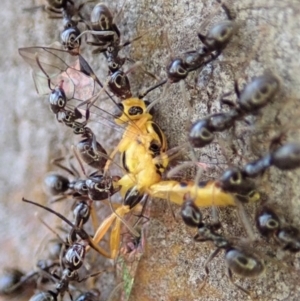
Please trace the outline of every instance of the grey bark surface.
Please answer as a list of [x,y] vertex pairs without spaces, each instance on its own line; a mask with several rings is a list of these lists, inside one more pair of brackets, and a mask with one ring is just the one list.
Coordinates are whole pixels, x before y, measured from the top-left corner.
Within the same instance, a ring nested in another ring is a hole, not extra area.
[[[234,91],[234,79],[238,80],[240,86],[269,70],[282,79],[281,92],[262,112],[253,117],[247,117],[247,122],[239,121],[234,132],[227,131],[218,135],[214,142],[197,153],[199,161],[208,165],[201,175],[201,179],[205,180],[218,177],[227,166],[242,165],[268,152],[271,139],[280,133],[285,134],[284,141],[299,141],[300,64],[299,59],[300,37],[300,1],[225,1],[235,15],[240,28],[220,57],[202,70],[191,74],[185,83],[185,96],[191,104],[192,110],[188,109],[178,84],[171,85],[165,96],[155,107],[154,118],[164,131],[170,148],[186,143],[187,129],[191,122],[208,115],[222,110],[220,100],[223,94]],[[25,7],[41,4],[42,1],[6,1],[2,3],[1,24],[0,87],[1,91],[0,180],[0,215],[1,267],[14,266],[26,271],[32,269],[41,251],[41,243],[51,233],[33,216],[36,211],[54,226],[57,222],[49,214],[21,202],[22,196],[43,203],[48,203],[41,187],[46,173],[52,170],[51,159],[60,156],[63,149],[77,142],[71,131],[58,124],[49,110],[46,98],[37,95],[28,67],[17,52],[19,47],[48,45],[59,38],[60,20],[49,20],[43,12],[28,13],[21,11]],[[222,251],[209,265],[209,276],[205,289],[198,291],[205,276],[204,265],[206,260],[214,248],[209,243],[194,243],[193,238],[195,232],[184,226],[179,217],[179,206],[171,205],[177,219],[174,219],[166,201],[153,200],[144,254],[138,265],[132,293],[130,300],[190,301],[195,300],[245,300],[250,299],[231,284],[226,276],[226,267]],[[124,49],[123,54],[136,61],[142,62],[145,69],[153,73],[161,79],[166,77],[165,68],[170,58],[186,51],[196,49],[200,44],[197,33],[205,33],[212,24],[227,17],[216,1],[135,1],[127,0],[121,10],[123,2],[116,1],[106,3],[114,13],[121,11],[116,20],[124,41],[145,33],[141,39]],[[244,279],[234,276],[235,282],[257,295],[257,300],[299,300],[299,255],[283,253],[274,242],[268,243],[262,239],[254,245],[250,244],[247,248],[252,249],[267,263],[265,273],[257,279]],[[278,206],[284,219],[300,227],[299,185],[300,171],[281,172],[273,168],[257,181],[258,190],[266,195],[269,203]],[[224,235],[231,237],[247,237],[234,209],[226,208],[219,211]],[[116,129],[95,124],[98,129],[98,137],[110,153],[121,137]],[[101,55],[93,56],[86,45],[84,56],[101,80],[105,81],[107,70],[106,62]],[[134,95],[139,90],[154,83],[152,79],[137,69],[129,75]],[[100,285],[109,284],[101,296],[101,301],[106,299],[114,284],[112,275]],[[259,204],[246,205],[250,221],[255,232],[253,216]],[[193,177],[195,169],[178,173],[178,179]],[[156,90],[147,97],[151,101],[161,97],[163,90]],[[59,210],[69,211],[71,204],[62,202],[55,207]],[[171,164],[171,167],[190,158],[186,152],[181,159]],[[210,214],[210,210],[206,209],[202,211],[206,219]],[[18,296],[13,300],[26,300],[26,296]],[[234,100],[235,96],[233,92],[229,97]],[[0,300],[9,300],[1,296]],[[234,154],[232,144],[236,150]]]

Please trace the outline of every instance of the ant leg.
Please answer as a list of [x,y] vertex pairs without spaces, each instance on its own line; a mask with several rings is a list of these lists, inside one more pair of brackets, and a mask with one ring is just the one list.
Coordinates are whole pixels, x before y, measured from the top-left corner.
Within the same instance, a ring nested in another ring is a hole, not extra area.
[[233,281],[232,272],[229,267],[228,269],[227,267],[227,275],[231,283],[237,288],[242,291],[246,294],[252,298],[250,299],[256,299],[256,298],[255,295],[254,297],[252,293],[241,286],[237,284]]
[[39,213],[35,213],[35,217],[50,231],[53,233],[62,244],[65,244],[65,242],[56,231],[51,228],[38,214]]
[[168,80],[166,79],[164,80],[163,80],[147,89],[143,90],[144,91],[139,92],[138,97],[141,99],[145,97],[148,93],[163,85],[167,83]]
[[156,104],[161,100],[165,99],[166,97],[165,98],[168,88],[169,90],[169,88],[171,84],[171,82],[167,80],[164,81],[167,81],[163,84],[167,83],[166,84],[163,90],[162,95],[161,97],[151,102],[151,103],[147,108],[147,110],[149,113],[154,106]]
[[255,235],[251,226],[251,224],[247,215],[244,207],[242,203],[238,200],[236,200],[237,212],[239,218],[251,242],[255,241],[256,239]]
[[42,205],[38,203],[22,198],[22,201],[36,206],[42,208],[47,211],[57,216],[58,217],[71,227],[72,227],[73,231],[77,233],[81,238],[83,240],[87,241],[87,242],[91,248],[92,248],[100,254],[105,257],[110,258],[110,255],[104,250],[95,244],[93,239],[88,235],[84,229],[80,228],[77,227],[64,216],[58,212],[55,211],[48,207]]
[[134,38],[131,40],[129,40],[125,42],[119,46],[120,48],[121,49],[129,45],[135,41],[140,39],[144,36],[142,35],[140,36],[139,36],[135,38]]
[[81,160],[76,150],[74,145],[72,145],[71,148],[75,156],[75,157],[77,160],[83,173],[86,177],[88,177],[85,170]]
[[236,78],[234,84],[234,89],[236,94],[239,100],[240,96],[240,92],[238,84],[238,80]]
[[73,168],[69,168],[65,166],[60,163],[62,161],[66,159],[64,157],[60,157],[52,160],[51,159],[51,164],[52,164],[67,172],[71,175],[75,177],[78,177],[78,174],[74,172]]
[[106,270],[99,271],[92,274],[88,275],[81,279],[79,279],[76,281],[80,283],[83,282],[89,278],[98,276],[102,274],[103,273],[108,272],[112,272],[116,269],[104,269]]
[[208,265],[215,257],[220,251],[221,249],[217,248],[219,249],[217,249],[211,253],[207,260],[206,261],[204,266],[205,272],[206,274],[202,283],[199,289],[200,292],[204,287],[205,287],[209,273]]
[[188,109],[190,117],[192,114],[192,107],[190,102],[187,98],[187,92],[185,86],[185,81],[182,80],[178,83],[180,84],[180,88],[181,92],[184,102]]

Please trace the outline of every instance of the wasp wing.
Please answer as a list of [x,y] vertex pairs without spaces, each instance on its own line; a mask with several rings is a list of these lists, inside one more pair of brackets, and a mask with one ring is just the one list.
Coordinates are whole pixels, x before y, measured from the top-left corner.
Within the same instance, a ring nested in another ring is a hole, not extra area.
[[95,80],[101,86],[100,82],[96,77],[94,73],[83,57],[79,55],[74,55],[71,53],[62,49],[62,47],[59,43],[55,43],[48,47],[36,47],[20,48],[19,53],[22,57],[31,67],[34,81],[38,95],[48,95],[55,86],[62,86],[64,90],[68,100],[73,99],[80,101],[84,101],[90,99],[95,93]]

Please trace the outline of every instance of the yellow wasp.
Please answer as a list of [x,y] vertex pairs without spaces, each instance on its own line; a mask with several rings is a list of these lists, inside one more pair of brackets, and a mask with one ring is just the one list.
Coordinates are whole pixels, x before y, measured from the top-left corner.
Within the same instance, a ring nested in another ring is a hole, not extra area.
[[[188,181],[162,180],[163,173],[168,166],[170,158],[178,151],[171,150],[167,151],[167,144],[165,135],[158,125],[152,121],[152,116],[147,110],[146,104],[143,100],[136,98],[130,98],[123,101],[120,106],[123,111],[116,116],[115,122],[120,125],[126,123],[128,123],[122,138],[118,145],[109,158],[111,161],[118,151],[121,156],[121,164],[126,174],[115,184],[121,186],[121,194],[124,200],[123,205],[119,205],[111,215],[105,219],[99,227],[94,236],[93,240],[96,244],[101,240],[107,231],[112,227],[110,239],[111,257],[116,258],[119,249],[121,225],[124,218],[128,213],[132,212],[139,213],[143,207],[139,204],[143,196],[148,196],[160,198],[168,200],[177,204],[182,205],[187,194],[194,199],[196,205],[200,207],[219,206],[236,206],[236,195],[227,192],[221,188],[217,181],[211,181],[204,183],[197,183],[194,181]],[[260,197],[256,194],[248,199],[254,202]],[[131,232],[138,237],[138,235],[135,230],[131,228]],[[109,168],[110,161],[105,169]]]

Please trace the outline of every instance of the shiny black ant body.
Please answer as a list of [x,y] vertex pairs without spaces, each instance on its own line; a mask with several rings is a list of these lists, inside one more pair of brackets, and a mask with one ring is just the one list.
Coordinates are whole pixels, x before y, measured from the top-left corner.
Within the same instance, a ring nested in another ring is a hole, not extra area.
[[213,141],[215,132],[219,132],[228,129],[234,125],[236,121],[241,119],[248,114],[255,114],[260,109],[267,105],[271,101],[278,91],[280,86],[279,80],[273,74],[267,74],[254,78],[253,81],[246,85],[244,89],[240,93],[237,82],[235,82],[235,91],[238,99],[236,105],[226,100],[222,100],[225,103],[235,107],[228,112],[214,114],[199,120],[192,125],[189,134],[189,140],[192,146],[196,148],[204,147],[205,146]]
[[59,163],[60,158],[54,161],[55,165],[66,171],[71,175],[77,179],[73,180],[70,180],[66,177],[59,174],[53,173],[46,176],[44,182],[46,191],[53,196],[57,196],[58,198],[52,201],[57,201],[62,199],[68,196],[72,196],[76,199],[86,199],[86,201],[100,201],[105,199],[119,191],[120,187],[116,183],[120,178],[117,176],[113,176],[113,177],[100,175],[96,173],[93,173],[86,178],[88,179],[80,179],[78,172],[73,167],[71,169]]
[[226,47],[237,30],[237,25],[234,21],[232,16],[228,8],[222,3],[222,7],[227,15],[228,20],[222,21],[215,24],[211,27],[206,35],[198,33],[198,37],[203,44],[196,50],[189,51],[185,52],[182,56],[174,59],[170,62],[167,68],[167,75],[170,83],[176,83],[183,80],[187,77],[189,73],[203,67],[209,63],[217,58]]
[[231,168],[225,171],[220,178],[218,185],[226,191],[234,193],[238,192],[244,187],[244,183],[248,183],[250,178],[256,177],[263,173],[267,169],[272,166],[274,166],[281,170],[291,170],[300,167],[300,145],[295,143],[288,143],[267,154],[259,159],[254,161],[247,164],[241,168]]

